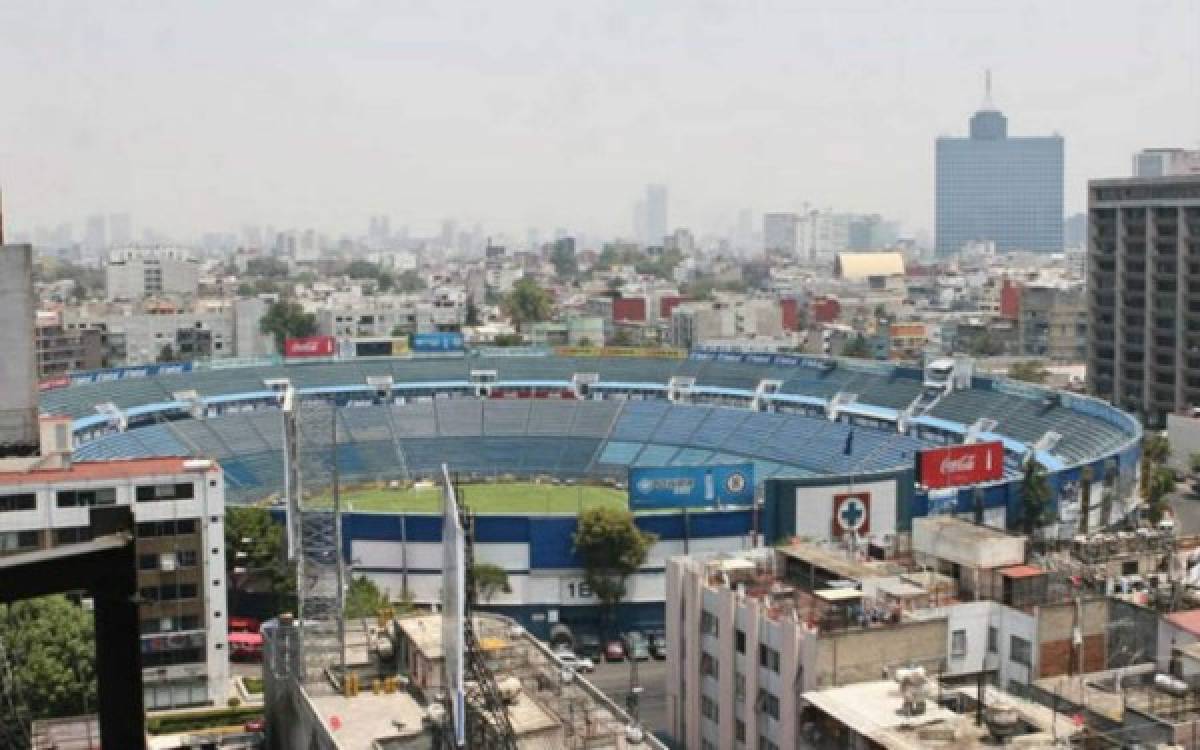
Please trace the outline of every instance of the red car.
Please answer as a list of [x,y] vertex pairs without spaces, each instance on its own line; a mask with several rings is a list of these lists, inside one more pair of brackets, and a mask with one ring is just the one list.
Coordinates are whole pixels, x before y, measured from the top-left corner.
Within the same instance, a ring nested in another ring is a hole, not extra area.
[[243,731],[250,733],[256,732],[260,733],[265,731],[265,720],[260,717],[247,720],[243,726]]
[[605,645],[604,654],[607,662],[616,662],[625,660],[626,653],[624,645],[620,639],[611,639]]

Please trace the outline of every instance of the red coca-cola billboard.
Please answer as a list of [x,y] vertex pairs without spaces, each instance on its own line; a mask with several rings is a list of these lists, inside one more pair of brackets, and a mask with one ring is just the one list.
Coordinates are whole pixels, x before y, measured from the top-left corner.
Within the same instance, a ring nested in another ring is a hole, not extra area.
[[1004,469],[1004,457],[1003,444],[999,442],[982,442],[925,450],[918,453],[916,467],[917,481],[929,488],[939,488],[973,484],[1002,478]]
[[46,391],[69,387],[71,384],[71,378],[65,375],[40,380],[38,386],[40,391]]
[[332,357],[336,350],[336,342],[334,337],[330,336],[308,336],[310,337],[292,338],[286,339],[284,343],[284,357],[291,358]]

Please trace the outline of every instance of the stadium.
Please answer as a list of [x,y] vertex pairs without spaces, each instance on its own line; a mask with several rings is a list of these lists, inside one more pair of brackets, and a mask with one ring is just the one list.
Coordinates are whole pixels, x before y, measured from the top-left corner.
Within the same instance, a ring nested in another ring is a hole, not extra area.
[[[327,492],[337,432],[336,468],[344,494],[343,548],[348,564],[394,594],[405,589],[419,603],[440,599],[441,529],[436,493],[423,488],[445,463],[463,486],[466,502],[476,513],[476,558],[505,567],[511,589],[488,604],[544,635],[554,623],[585,623],[595,619],[595,607],[570,541],[579,509],[595,505],[624,505],[631,469],[667,469],[685,474],[735,464],[752,466],[753,502],[637,512],[637,524],[659,536],[647,563],[630,581],[620,621],[645,626],[661,624],[665,558],[682,553],[706,555],[799,536],[830,539],[847,532],[884,546],[911,528],[911,518],[932,513],[980,514],[989,523],[1013,528],[1021,522],[1020,484],[1025,462],[1035,460],[1045,469],[1061,534],[1070,534],[1079,519],[1081,486],[1092,486],[1092,523],[1114,521],[1129,511],[1140,455],[1141,429],[1134,417],[1088,397],[975,374],[969,358],[938,360],[921,369],[876,362],[776,354],[693,352],[532,351],[516,349],[399,358],[241,363],[237,366],[157,365],[80,373],[42,393],[42,411],[72,416],[77,459],[168,455],[206,456],[222,463],[230,502],[278,505],[285,486],[281,394],[290,387],[300,400],[298,460],[308,494]],[[991,445],[1003,456],[992,473],[944,485],[921,472],[921,457],[946,446]],[[1086,468],[1094,481],[1080,483]]]

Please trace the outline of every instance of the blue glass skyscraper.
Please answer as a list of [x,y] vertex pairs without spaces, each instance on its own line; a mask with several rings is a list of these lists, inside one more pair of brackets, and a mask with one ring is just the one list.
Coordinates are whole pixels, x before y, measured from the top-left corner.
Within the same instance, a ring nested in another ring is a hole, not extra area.
[[1057,252],[1063,249],[1064,206],[1063,202],[1064,142],[1061,136],[1029,137],[1008,137],[1006,116],[991,106],[990,93],[983,107],[970,119],[969,137],[939,137],[936,144],[936,248],[939,255],[954,254],[970,241],[994,241],[997,251],[1019,250]]

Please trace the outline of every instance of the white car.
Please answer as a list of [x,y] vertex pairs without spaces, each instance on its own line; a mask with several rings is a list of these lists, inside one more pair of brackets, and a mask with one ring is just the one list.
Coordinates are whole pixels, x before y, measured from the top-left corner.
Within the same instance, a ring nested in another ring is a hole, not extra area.
[[580,672],[589,673],[594,671],[594,663],[589,659],[577,656],[572,652],[556,652],[555,657],[562,666],[573,671]]

